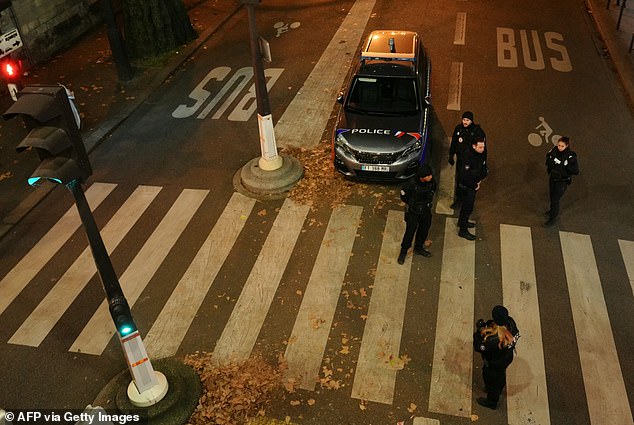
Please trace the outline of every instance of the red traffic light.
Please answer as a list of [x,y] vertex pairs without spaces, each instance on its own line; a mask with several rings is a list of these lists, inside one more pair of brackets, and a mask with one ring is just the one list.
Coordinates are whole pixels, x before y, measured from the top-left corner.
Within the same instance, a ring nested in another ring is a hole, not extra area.
[[6,80],[11,81],[16,80],[20,78],[21,70],[21,65],[19,61],[5,60],[2,64],[2,73]]

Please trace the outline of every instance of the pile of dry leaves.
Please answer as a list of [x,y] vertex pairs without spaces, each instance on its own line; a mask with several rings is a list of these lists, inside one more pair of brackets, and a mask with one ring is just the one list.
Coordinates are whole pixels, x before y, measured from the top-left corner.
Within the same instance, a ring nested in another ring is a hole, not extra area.
[[316,147],[311,149],[297,148],[285,148],[282,152],[299,160],[302,164],[304,168],[304,176],[290,192],[289,197],[298,203],[311,205],[316,204],[318,199],[323,198],[330,200],[333,207],[344,203],[358,185],[345,179],[341,174],[335,171],[332,162],[332,156],[330,143],[323,141]]
[[197,407],[190,419],[189,423],[193,425],[224,424],[230,425],[245,424],[251,418],[264,415],[266,406],[276,392],[283,392],[282,379],[282,368],[272,366],[260,357],[253,357],[241,364],[216,365],[210,353],[203,352],[187,356],[184,362],[194,368],[200,377],[203,387],[202,394]]

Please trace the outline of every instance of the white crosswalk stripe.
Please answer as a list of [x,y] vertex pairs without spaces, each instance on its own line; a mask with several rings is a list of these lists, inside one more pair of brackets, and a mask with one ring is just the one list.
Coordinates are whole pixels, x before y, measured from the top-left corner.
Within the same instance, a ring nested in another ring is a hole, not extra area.
[[[474,377],[472,342],[476,293],[480,296],[475,263],[479,243],[458,238],[455,218],[444,218],[441,253],[438,295],[430,368],[428,412],[462,418],[471,416],[474,397],[481,395],[481,376]],[[560,251],[548,253],[563,263],[578,353],[586,398],[588,414],[592,425],[607,423],[634,425],[626,385],[613,335],[601,277],[589,235],[559,232]],[[409,366],[400,360],[404,333],[418,332],[417,315],[405,315],[414,264],[411,254],[403,266],[396,263],[404,228],[402,211],[388,211],[385,216],[385,228],[374,251],[362,253],[376,268],[358,353],[350,353],[356,360],[349,397],[388,405],[394,403],[400,370]],[[534,254],[539,252],[529,227],[501,224],[499,249],[502,303],[509,308],[522,333],[515,362],[507,371],[506,405],[509,424],[550,424],[558,377],[547,373],[538,291],[539,285]],[[332,210],[313,264],[304,265],[309,277],[299,305],[284,356],[288,367],[286,374],[298,388],[315,392],[340,301],[342,290],[357,238],[362,231],[362,206],[341,205]],[[222,267],[254,216],[254,200],[234,192],[216,221],[207,223],[207,237],[191,251],[193,258],[183,263],[180,278],[156,317],[142,318],[152,325],[144,341],[151,357],[158,358],[177,354],[214,284]],[[205,341],[204,346],[212,346],[216,362],[244,361],[252,354],[300,237],[307,224],[309,207],[287,199],[269,220],[274,220],[226,323],[214,324],[218,341]],[[208,190],[182,190],[120,277],[121,285],[131,307],[136,304],[144,291],[152,289],[157,271],[170,257],[180,255],[173,249],[194,218],[208,213]],[[5,343],[35,347],[47,347],[47,336],[62,324],[61,319],[95,275],[95,267],[88,248],[84,249]],[[0,281],[0,316],[22,292],[32,290],[29,285],[67,243],[86,243],[69,238],[82,225],[73,206]],[[134,228],[147,226],[143,217],[154,214],[163,187],[138,186],[122,203],[100,232],[110,253],[126,244],[126,237]],[[68,351],[101,356],[115,333],[105,300],[94,312],[84,312],[86,323],[78,335],[70,335]],[[634,241],[618,240],[622,262],[614,261],[608,267],[621,267],[634,296]],[[115,189],[117,185],[94,183],[85,193],[92,209],[100,205]],[[415,417],[414,423],[441,423],[435,418]]]
[[214,350],[214,360],[222,364],[232,362],[240,362],[246,360],[250,355],[274,296],[287,263],[291,255],[309,209],[308,206],[296,204],[292,201],[287,199],[280,211],[254,265],[230,318]]
[[[470,416],[472,396],[472,373],[473,355],[471,339],[474,320],[475,262],[475,244],[457,236],[457,223],[455,219],[448,218],[445,222],[444,244],[437,318],[434,354],[429,402],[429,411],[456,416]],[[447,321],[448,314],[453,318]]]
[[204,298],[242,229],[256,201],[240,194],[235,193],[192,262],[144,340],[148,354],[154,358],[168,357],[175,354],[201,305]]
[[[612,424],[633,425],[633,420],[614,340],[611,330],[610,322],[590,238],[586,235],[560,231],[560,237],[573,316],[578,344],[584,383],[588,401],[588,408],[592,424]],[[600,359],[600,366],[596,362]]]
[[298,387],[307,390],[314,390],[319,372],[344,278],[360,219],[362,208],[353,206],[343,206],[334,209],[304,295],[286,351],[285,358],[288,366],[287,375],[289,379],[294,379]]
[[402,365],[397,361],[400,357],[400,344],[410,277],[411,255],[403,266],[397,263],[395,254],[399,252],[401,240],[405,229],[402,212],[389,211],[386,224],[371,298],[352,390],[352,397],[360,399],[390,404],[393,400],[397,369]]
[[[0,281],[0,288],[2,288],[2,295],[0,299],[0,315],[62,246],[81,225],[81,220],[74,205],[67,212],[18,264]],[[116,186],[115,184],[94,183],[85,194],[89,206],[93,209],[99,205]]]
[[507,407],[510,424],[534,423],[544,425],[550,425],[548,397],[542,340],[541,325],[537,293],[537,285],[530,228],[520,226],[500,225],[503,304],[512,312],[516,323],[521,323],[521,347],[516,354],[515,361],[524,365],[523,367],[511,367],[506,374],[509,385]]
[[[39,346],[79,293],[97,272],[90,248],[87,247],[28,318],[9,341],[10,343],[34,346]],[[132,227],[160,191],[159,187],[140,186],[126,201],[100,233],[109,254],[113,251]]]

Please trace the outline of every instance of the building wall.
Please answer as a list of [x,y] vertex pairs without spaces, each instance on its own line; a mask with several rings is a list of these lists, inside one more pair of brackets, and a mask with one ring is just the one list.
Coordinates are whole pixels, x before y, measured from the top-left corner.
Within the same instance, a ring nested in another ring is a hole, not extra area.
[[[99,6],[99,0],[13,0],[12,6],[23,42],[28,49],[30,60],[35,64],[44,61],[69,45],[77,38],[93,27],[101,20],[101,10]],[[9,10],[5,10],[0,21],[0,28],[3,33],[10,30],[10,15]]]

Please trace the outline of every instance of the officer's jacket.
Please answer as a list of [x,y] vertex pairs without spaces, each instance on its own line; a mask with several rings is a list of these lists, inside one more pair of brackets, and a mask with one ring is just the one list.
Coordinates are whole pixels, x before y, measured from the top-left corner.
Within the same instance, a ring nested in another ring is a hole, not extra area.
[[401,190],[400,195],[402,201],[407,204],[407,212],[418,214],[424,213],[432,207],[433,198],[436,188],[436,184],[434,180],[427,182],[421,182],[419,178],[414,178],[406,183]]
[[488,168],[486,162],[487,152],[480,153],[476,152],[472,147],[463,159],[462,168],[460,174],[460,179],[459,183],[467,187],[475,190],[478,183],[488,175]]
[[[517,327],[513,319],[509,317],[509,323],[505,326],[499,326],[492,320],[487,321],[484,326],[477,329],[473,336],[473,347],[476,352],[480,352],[483,358],[491,367],[502,366],[508,366],[513,359],[513,354],[515,347],[520,335]],[[505,340],[501,342],[498,331],[506,334]]]
[[455,128],[452,136],[452,140],[450,145],[449,156],[452,158],[455,154],[460,162],[476,140],[476,139],[480,138],[484,140],[486,139],[485,133],[480,126],[472,123],[472,124],[465,128],[462,124],[458,124]]
[[576,153],[567,148],[560,152],[555,145],[547,154],[545,164],[550,178],[556,181],[571,181],[571,176],[579,174],[579,168]]

